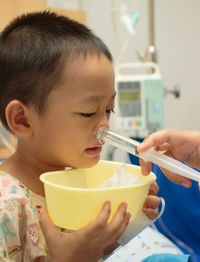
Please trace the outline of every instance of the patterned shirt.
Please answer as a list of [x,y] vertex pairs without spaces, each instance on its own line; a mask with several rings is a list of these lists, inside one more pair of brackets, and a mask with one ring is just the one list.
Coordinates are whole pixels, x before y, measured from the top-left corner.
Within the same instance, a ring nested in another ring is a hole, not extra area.
[[17,179],[4,172],[0,171],[0,261],[15,262],[30,262],[34,261],[45,262],[50,260],[44,237],[39,224],[39,219],[38,212],[40,207],[45,207],[46,205],[45,198],[31,191]]

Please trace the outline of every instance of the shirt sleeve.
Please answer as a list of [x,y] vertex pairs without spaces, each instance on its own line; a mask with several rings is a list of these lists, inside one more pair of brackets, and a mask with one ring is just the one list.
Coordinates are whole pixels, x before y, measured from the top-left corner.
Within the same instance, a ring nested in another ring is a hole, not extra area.
[[22,229],[23,213],[24,205],[23,205],[21,200],[15,199],[3,199],[5,200],[0,200],[0,261],[15,262],[19,262],[23,261],[22,258],[22,246],[21,242],[22,238]]

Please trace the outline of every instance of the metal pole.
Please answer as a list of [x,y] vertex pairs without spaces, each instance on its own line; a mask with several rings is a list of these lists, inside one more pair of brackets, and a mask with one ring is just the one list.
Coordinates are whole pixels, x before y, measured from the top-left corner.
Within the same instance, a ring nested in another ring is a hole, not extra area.
[[147,58],[148,61],[157,62],[156,50],[155,46],[155,42],[154,21],[155,17],[154,12],[154,0],[148,0],[148,36],[149,40],[148,41]]

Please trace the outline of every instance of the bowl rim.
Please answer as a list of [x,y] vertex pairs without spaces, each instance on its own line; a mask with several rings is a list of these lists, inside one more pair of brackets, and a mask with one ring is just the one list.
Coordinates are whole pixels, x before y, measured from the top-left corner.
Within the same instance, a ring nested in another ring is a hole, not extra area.
[[[73,191],[107,191],[123,190],[130,188],[140,187],[145,185],[146,184],[142,183],[131,185],[117,187],[95,188],[89,188],[73,187],[65,186],[57,184],[54,184],[54,183],[47,180],[46,179],[47,176],[52,175],[55,173],[62,172],[66,171],[68,168],[68,166],[65,170],[55,171],[46,172],[40,175],[39,179],[43,182],[43,183],[55,188],[66,189]],[[97,164],[101,163],[112,162],[116,164],[124,164],[130,166],[134,166],[139,167],[141,166],[134,165],[127,163],[123,163],[114,161],[104,160],[100,160]],[[149,184],[156,180],[156,175],[152,172],[150,172],[149,175],[148,175],[144,177],[148,178],[146,182],[147,182],[150,180]],[[89,168],[85,168],[83,169],[87,169]],[[70,167],[69,169],[71,169]]]

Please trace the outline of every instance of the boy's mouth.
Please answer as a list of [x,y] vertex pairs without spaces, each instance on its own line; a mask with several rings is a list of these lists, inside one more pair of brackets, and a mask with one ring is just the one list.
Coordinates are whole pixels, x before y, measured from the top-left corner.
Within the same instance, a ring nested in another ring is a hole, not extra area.
[[100,154],[102,150],[102,147],[93,147],[91,148],[86,148],[85,151],[89,154]]

